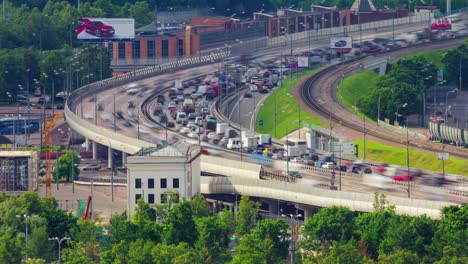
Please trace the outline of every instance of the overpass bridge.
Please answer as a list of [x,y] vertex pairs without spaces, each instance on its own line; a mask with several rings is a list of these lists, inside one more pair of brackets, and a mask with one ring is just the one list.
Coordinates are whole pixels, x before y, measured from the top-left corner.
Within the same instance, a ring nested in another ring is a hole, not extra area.
[[[260,174],[261,166],[252,164],[232,166],[232,160],[226,160],[221,163],[214,164],[207,161],[202,161],[202,166],[209,166],[203,171],[220,176],[208,177],[202,177],[201,191],[208,194],[223,193],[231,194],[235,192],[240,194],[289,201],[306,206],[328,206],[336,204],[347,206],[354,210],[361,211],[372,211],[373,194],[367,194],[348,192],[340,192],[312,187],[304,184],[298,184],[261,179]],[[112,165],[112,153],[114,149],[122,152],[124,159],[126,154],[132,155],[144,148],[153,147],[157,144],[124,135],[108,129],[99,127],[77,115],[76,111],[79,103],[97,93],[133,82],[153,77],[161,74],[221,61],[231,55],[230,51],[225,51],[195,58],[189,58],[161,65],[136,70],[132,72],[98,82],[82,87],[71,94],[65,107],[65,117],[71,128],[92,142],[93,148],[93,158],[97,157],[97,143],[108,147],[109,156],[108,167]],[[395,204],[397,213],[404,213],[412,215],[425,214],[435,218],[439,216],[439,209],[451,203],[389,197],[390,203]],[[280,43],[276,43],[273,38],[268,45],[281,47]]]
[[[311,215],[312,207],[328,207],[334,205],[341,205],[349,208],[354,211],[367,212],[373,211],[374,194],[329,190],[315,187],[305,181],[292,182],[264,179],[262,179],[262,166],[254,164],[216,157],[206,156],[202,156],[201,167],[201,171],[212,175],[208,177],[201,177],[201,193],[206,194],[234,194],[271,199],[275,201],[280,200],[295,203],[299,209],[303,210],[306,218]],[[397,214],[404,214],[412,216],[424,215],[436,219],[440,218],[440,210],[444,207],[457,204],[447,202],[416,199],[411,199],[389,196],[387,196],[390,205],[394,205]]]

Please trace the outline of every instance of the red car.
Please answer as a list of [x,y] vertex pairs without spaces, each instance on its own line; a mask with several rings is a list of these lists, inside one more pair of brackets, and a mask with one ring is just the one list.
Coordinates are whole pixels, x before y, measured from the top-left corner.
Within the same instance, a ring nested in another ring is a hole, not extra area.
[[100,21],[89,21],[85,26],[85,31],[88,33],[93,35],[97,37],[111,37],[115,34],[115,29],[111,26],[105,24]]

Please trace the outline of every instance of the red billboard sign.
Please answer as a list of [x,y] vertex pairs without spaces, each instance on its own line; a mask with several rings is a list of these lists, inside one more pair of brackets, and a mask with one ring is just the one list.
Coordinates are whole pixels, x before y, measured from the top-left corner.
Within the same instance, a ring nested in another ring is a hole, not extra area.
[[134,39],[135,36],[134,19],[122,18],[81,18],[78,22],[78,26],[76,31],[77,35],[77,39],[80,41],[89,41],[93,42],[108,41],[118,41]]
[[441,18],[436,18],[434,19],[432,24],[431,25],[431,29],[434,30],[451,30],[452,26],[451,24],[451,20],[448,18],[443,17]]

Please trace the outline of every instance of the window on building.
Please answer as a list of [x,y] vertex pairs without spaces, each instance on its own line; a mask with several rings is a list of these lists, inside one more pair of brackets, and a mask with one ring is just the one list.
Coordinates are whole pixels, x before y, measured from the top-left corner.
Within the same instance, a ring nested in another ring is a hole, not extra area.
[[135,187],[136,189],[140,189],[141,187],[141,183],[142,183],[141,179],[137,178],[135,180]]
[[179,188],[179,179],[178,178],[174,178],[173,181],[173,188]]
[[184,42],[182,39],[179,39],[178,42],[178,56],[183,56],[184,48],[183,46]]
[[167,39],[163,39],[162,42],[162,48],[161,46],[162,52],[162,56],[164,57],[168,57],[169,55],[169,48],[168,41]]
[[148,58],[154,58],[155,56],[155,41],[153,40],[148,40]]
[[118,55],[119,59],[125,59],[125,42],[119,42],[118,45]]
[[167,179],[165,178],[161,178],[160,181],[160,188],[167,188]]
[[142,198],[142,195],[140,194],[136,194],[135,197],[135,202],[137,205],[138,200]]
[[162,204],[163,204],[167,202],[167,195],[164,193],[160,195],[161,203]]
[[138,40],[133,42],[133,58],[140,58],[140,40]]
[[148,203],[150,204],[154,204],[154,194],[148,194]]
[[339,12],[334,12],[333,15],[333,27],[339,27],[340,25],[340,16]]
[[149,189],[153,189],[154,187],[154,179],[148,179],[148,187]]

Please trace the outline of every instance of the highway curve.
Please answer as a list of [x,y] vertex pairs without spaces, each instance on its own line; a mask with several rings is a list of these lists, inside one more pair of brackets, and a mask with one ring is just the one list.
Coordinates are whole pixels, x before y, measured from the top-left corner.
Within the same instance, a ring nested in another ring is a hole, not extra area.
[[[324,68],[307,79],[302,84],[299,91],[300,95],[299,103],[306,109],[326,120],[332,119],[335,124],[339,124],[355,133],[363,134],[364,130],[364,123],[362,119],[351,112],[339,103],[335,93],[337,84],[344,74],[345,76],[357,70],[367,62],[380,57],[388,57],[392,58],[404,56],[408,54],[425,50],[438,49],[459,45],[463,42],[464,38],[458,38],[449,40],[441,41],[415,46],[357,59],[338,65],[332,65]],[[375,123],[365,122],[365,128],[366,134],[378,139],[385,143],[389,143],[393,145],[406,146],[406,138],[402,137],[401,133],[380,127]],[[412,148],[417,148],[428,151],[437,152],[441,152],[441,145],[432,142],[410,137],[409,144]],[[468,151],[464,149],[449,145],[445,145],[445,151],[456,157],[468,159]]]

